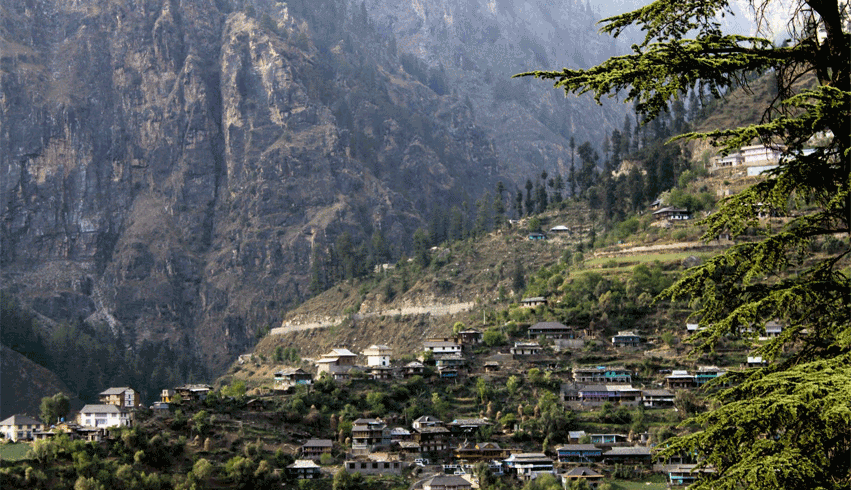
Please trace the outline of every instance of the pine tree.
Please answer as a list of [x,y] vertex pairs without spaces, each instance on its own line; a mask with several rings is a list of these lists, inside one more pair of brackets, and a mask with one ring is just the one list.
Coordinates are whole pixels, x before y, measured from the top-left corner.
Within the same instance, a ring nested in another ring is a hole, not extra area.
[[[788,488],[851,488],[851,279],[851,191],[851,52],[847,4],[832,0],[801,0],[794,2],[792,39],[784,46],[775,46],[769,39],[723,34],[717,20],[720,13],[732,14],[727,0],[685,0],[679,2],[657,1],[636,11],[602,20],[602,31],[616,36],[632,25],[645,32],[646,38],[629,55],[612,58],[593,68],[522,74],[555,81],[556,86],[573,93],[592,92],[597,99],[623,90],[646,122],[665,112],[671,102],[687,95],[692,88],[716,96],[741,86],[748,74],[755,72],[776,77],[778,98],[765,109],[762,123],[683,137],[709,139],[728,151],[758,141],[764,144],[783,143],[783,158],[764,180],[721,203],[720,209],[705,220],[707,241],[724,232],[738,235],[748,228],[757,230],[762,239],[741,243],[691,269],[664,293],[664,297],[688,299],[703,329],[691,338],[695,354],[713,352],[719,341],[730,336],[756,337],[767,321],[776,320],[783,324],[783,334],[751,349],[770,363],[765,367],[725,375],[725,385],[711,384],[708,393],[717,408],[695,416],[687,425],[695,431],[670,439],[662,457],[678,453],[697,454],[701,465],[715,470],[702,475],[691,489]],[[757,211],[765,205],[786,216],[785,224],[769,228],[760,222]],[[752,0],[753,11],[761,16],[775,7],[771,0]],[[841,234],[842,245],[817,253],[821,244]]]

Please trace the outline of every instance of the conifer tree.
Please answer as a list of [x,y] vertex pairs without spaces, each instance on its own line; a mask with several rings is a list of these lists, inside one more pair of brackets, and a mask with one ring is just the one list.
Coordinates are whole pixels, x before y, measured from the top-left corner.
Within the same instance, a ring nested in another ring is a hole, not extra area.
[[[708,388],[716,408],[697,415],[685,426],[695,431],[669,440],[662,457],[678,453],[697,454],[701,465],[715,471],[703,473],[691,489],[788,488],[851,488],[851,284],[849,236],[851,229],[851,66],[848,5],[836,0],[795,0],[790,41],[779,47],[766,38],[723,34],[718,21],[720,14],[732,14],[728,0],[662,1],[602,21],[602,32],[617,36],[630,26],[639,27],[647,36],[629,55],[614,57],[593,68],[522,74],[555,81],[555,86],[579,94],[591,92],[597,100],[624,90],[645,123],[667,110],[671,101],[686,97],[691,89],[716,96],[743,85],[752,72],[776,76],[778,98],[767,107],[760,124],[683,136],[687,138],[706,138],[728,151],[753,143],[782,144],[783,154],[778,166],[760,182],[721,203],[720,209],[704,221],[707,240],[723,232],[738,235],[748,228],[758,230],[762,239],[741,243],[689,270],[663,296],[689,300],[703,329],[691,338],[695,355],[712,352],[720,340],[729,337],[756,337],[769,320],[783,324],[782,335],[754,346],[750,354],[762,356],[770,364],[761,368],[730,373]],[[758,211],[767,205],[786,218],[783,225],[770,228],[760,221]],[[751,0],[751,4],[759,18],[776,7],[772,0]],[[823,252],[819,244],[842,236],[842,245]]]

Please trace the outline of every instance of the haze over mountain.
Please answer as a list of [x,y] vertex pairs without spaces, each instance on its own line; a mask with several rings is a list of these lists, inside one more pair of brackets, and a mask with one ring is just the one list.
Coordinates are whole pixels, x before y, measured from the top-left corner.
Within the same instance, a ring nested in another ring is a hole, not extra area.
[[[607,131],[620,125],[628,108],[614,103],[601,108],[588,99],[567,99],[544,84],[507,78],[517,71],[570,64],[588,66],[624,49],[624,44],[597,35],[594,15],[583,3],[420,1],[404,5],[384,1],[298,0],[294,2],[202,0],[3,0],[0,4],[0,190],[0,265],[4,292],[34,314],[39,349],[65,384],[84,398],[103,385],[134,384],[148,397],[171,382],[208,379],[255,342],[258,330],[279,325],[284,309],[306,297],[313,257],[332,248],[343,232],[363,243],[378,232],[390,245],[384,256],[370,249],[370,260],[393,260],[410,246],[410,236],[438,210],[455,206],[470,213],[475,201],[502,179],[509,189],[544,170],[565,172],[569,161],[568,140],[600,142]],[[8,345],[17,330],[5,329],[3,341]]]

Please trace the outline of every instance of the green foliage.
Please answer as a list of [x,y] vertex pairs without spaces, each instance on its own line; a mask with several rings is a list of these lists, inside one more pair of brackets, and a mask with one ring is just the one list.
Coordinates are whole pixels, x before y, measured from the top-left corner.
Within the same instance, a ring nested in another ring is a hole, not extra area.
[[70,401],[68,397],[62,393],[58,393],[50,397],[46,397],[42,398],[40,406],[40,417],[45,424],[50,425],[57,423],[60,419],[65,417],[68,413],[70,409]]
[[490,328],[484,332],[482,338],[482,342],[489,347],[494,347],[506,344],[507,340],[505,335],[497,329]]
[[[712,353],[718,343],[729,336],[739,336],[745,327],[756,333],[769,320],[781,321],[784,333],[755,348],[753,353],[773,362],[768,367],[725,376],[728,387],[721,387],[719,381],[709,386],[711,402],[720,406],[697,416],[689,425],[697,431],[675,439],[661,456],[682,452],[697,453],[702,463],[715,468],[691,488],[847,488],[851,483],[851,394],[847,386],[851,357],[851,283],[847,239],[851,225],[851,137],[851,63],[847,15],[836,1],[797,1],[790,25],[798,26],[784,45],[776,46],[769,39],[723,34],[716,16],[731,12],[727,0],[687,0],[680,2],[657,1],[638,10],[603,20],[602,31],[616,36],[633,25],[643,30],[646,39],[628,55],[612,58],[593,68],[524,74],[555,81],[555,85],[573,93],[593,93],[596,99],[622,91],[647,122],[668,109],[677,100],[698,86],[698,93],[716,95],[745,83],[748,73],[775,73],[778,93],[760,124],[684,136],[688,138],[709,138],[728,150],[759,142],[784,144],[782,161],[763,181],[722,202],[720,208],[705,220],[707,240],[726,232],[736,235],[756,229],[758,240],[743,242],[694,268],[668,289],[664,296],[689,299],[701,324],[706,327],[693,336],[695,354]],[[828,255],[814,256],[809,244],[839,232],[846,237],[846,245]],[[761,227],[757,212],[767,206],[791,218],[778,228]],[[758,20],[774,8],[772,1],[752,1]],[[803,199],[810,205],[804,213],[790,207]],[[688,400],[678,400],[687,412],[699,409]],[[805,154],[801,150],[812,145],[813,152]],[[807,76],[814,83],[798,83]],[[834,135],[816,141],[813,136]]]
[[232,384],[223,386],[220,391],[223,397],[230,397],[238,399],[244,399],[246,392],[246,386],[245,381],[241,380],[235,380]]

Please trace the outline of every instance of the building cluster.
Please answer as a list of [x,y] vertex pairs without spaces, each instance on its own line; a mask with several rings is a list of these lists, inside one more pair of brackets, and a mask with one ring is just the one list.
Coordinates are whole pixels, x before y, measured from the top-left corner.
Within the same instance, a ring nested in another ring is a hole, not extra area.
[[743,147],[738,151],[724,155],[720,155],[710,160],[709,171],[715,171],[726,168],[739,167],[748,167],[754,169],[754,175],[758,175],[760,172],[777,166],[782,155],[783,147],[776,145],[755,145]]
[[675,389],[699,388],[710,380],[723,375],[726,371],[713,366],[701,366],[695,373],[691,374],[684,370],[675,370],[663,378],[665,388],[636,388],[632,386],[632,372],[622,367],[597,366],[574,368],[572,372],[573,382],[561,384],[560,396],[563,402],[575,408],[583,408],[600,406],[608,402],[617,405],[635,406],[642,405],[646,408],[663,408],[674,406]]
[[[634,441],[624,434],[587,434],[583,431],[569,432],[569,442],[556,448],[552,457],[543,452],[530,452],[515,448],[504,447],[495,442],[469,443],[479,428],[490,424],[487,419],[463,419],[445,423],[436,417],[426,415],[415,420],[409,428],[399,427],[390,428],[382,419],[359,419],[353,422],[351,451],[347,453],[342,466],[350,474],[359,473],[365,476],[386,475],[398,475],[411,466],[430,466],[428,456],[452,462],[431,467],[440,474],[424,480],[423,488],[428,487],[428,483],[466,488],[478,486],[472,475],[472,468],[479,463],[486,463],[494,476],[510,476],[529,481],[545,473],[560,477],[565,486],[578,479],[583,480],[593,489],[604,479],[601,467],[611,467],[618,464],[650,468],[653,463],[654,449],[648,447],[646,434],[637,436]],[[286,469],[292,477],[309,479],[326,477],[317,461],[335,452],[337,444],[331,439],[309,439],[300,447],[300,458]],[[693,482],[697,475],[696,465],[687,458],[680,458],[666,467],[671,485],[681,485]]]
[[80,409],[74,421],[57,420],[55,424],[49,426],[24,415],[15,415],[0,422],[0,432],[7,439],[14,441],[47,439],[62,433],[68,434],[71,438],[93,441],[101,440],[106,434],[107,428],[127,426],[132,425],[134,410],[141,406],[141,398],[139,393],[129,387],[113,387],[99,393],[99,404],[87,404]]

